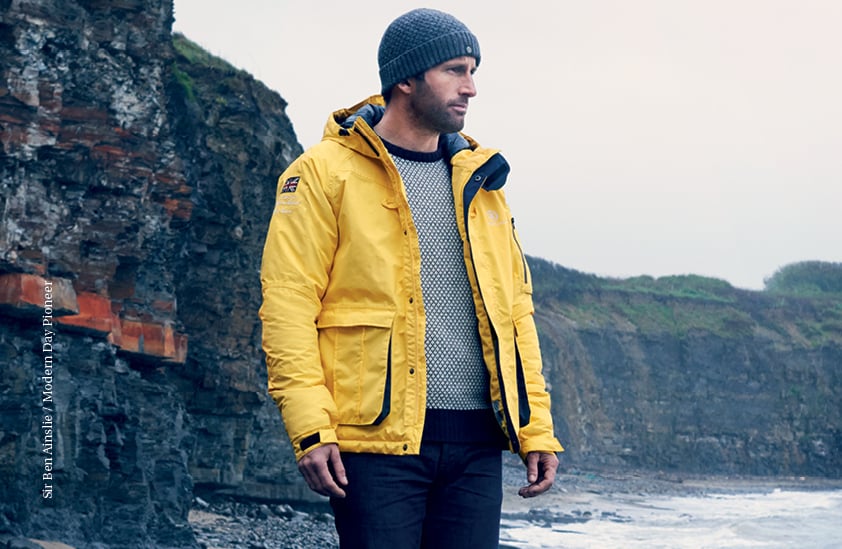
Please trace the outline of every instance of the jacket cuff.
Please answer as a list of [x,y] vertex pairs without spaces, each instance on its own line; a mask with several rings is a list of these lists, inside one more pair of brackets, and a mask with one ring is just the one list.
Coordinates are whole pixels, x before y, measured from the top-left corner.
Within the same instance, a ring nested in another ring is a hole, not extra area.
[[532,452],[551,453],[564,452],[564,449],[557,439],[551,437],[549,440],[543,439],[541,440],[522,442],[519,454],[522,460],[526,460],[527,455]]
[[297,462],[305,455],[312,450],[323,445],[339,442],[334,429],[324,429],[313,432],[298,438],[292,442]]

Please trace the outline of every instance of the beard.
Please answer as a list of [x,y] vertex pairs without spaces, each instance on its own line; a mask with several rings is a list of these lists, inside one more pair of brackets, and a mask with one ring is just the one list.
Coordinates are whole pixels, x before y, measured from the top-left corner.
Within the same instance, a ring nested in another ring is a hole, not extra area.
[[465,122],[465,115],[450,110],[453,105],[467,105],[467,99],[460,98],[447,101],[436,95],[424,80],[418,80],[417,92],[411,96],[409,105],[414,118],[419,125],[441,134],[455,133],[463,129]]

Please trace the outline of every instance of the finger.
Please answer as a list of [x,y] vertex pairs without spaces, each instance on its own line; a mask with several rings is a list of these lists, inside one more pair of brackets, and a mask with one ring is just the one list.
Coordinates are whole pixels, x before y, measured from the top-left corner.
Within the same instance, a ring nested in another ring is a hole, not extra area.
[[527,472],[527,479],[530,484],[535,482],[538,478],[538,464],[540,455],[536,453],[529,453],[526,460]]
[[319,489],[317,491],[323,495],[341,498],[345,498],[345,492],[335,481],[327,462],[320,462],[314,472],[316,477]]
[[552,483],[547,480],[541,480],[540,482],[526,486],[522,487],[518,492],[521,497],[528,498],[534,497],[542,494],[547,491],[552,487]]
[[541,494],[547,491],[552,487],[553,483],[553,478],[546,477],[528,487],[528,491],[531,496],[536,496]]
[[554,454],[538,454],[536,465],[540,467],[540,475],[527,486],[522,487],[518,493],[523,497],[533,497],[542,494],[551,488],[555,480],[558,461]]
[[[328,463],[333,457],[334,452],[338,455],[338,448],[331,446],[325,446],[312,451],[301,459],[298,464],[298,468],[311,490],[325,496],[344,497],[345,493],[335,482]],[[343,471],[344,476],[344,467],[341,467]]]
[[308,486],[312,491],[319,492],[320,488],[318,484],[317,477],[314,476],[309,467],[308,467],[303,463],[299,463],[299,470]]
[[333,480],[328,473],[324,476],[320,470],[305,468],[300,469],[305,480],[310,489],[321,495],[326,496],[344,497],[345,493]]
[[558,464],[557,460],[548,460],[549,462],[544,464],[544,470],[542,476],[545,480],[549,480],[551,486],[553,484],[556,477]]
[[342,461],[340,452],[336,448],[331,454],[330,458],[334,476],[338,482],[344,486],[347,486],[348,482],[346,472]]

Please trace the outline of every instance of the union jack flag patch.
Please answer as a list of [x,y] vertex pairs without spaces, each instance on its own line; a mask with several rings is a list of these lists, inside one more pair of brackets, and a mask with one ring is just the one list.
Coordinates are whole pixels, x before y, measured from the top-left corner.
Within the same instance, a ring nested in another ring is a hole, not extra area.
[[292,177],[287,179],[284,183],[282,187],[281,193],[292,193],[296,192],[298,184],[299,184],[300,176]]

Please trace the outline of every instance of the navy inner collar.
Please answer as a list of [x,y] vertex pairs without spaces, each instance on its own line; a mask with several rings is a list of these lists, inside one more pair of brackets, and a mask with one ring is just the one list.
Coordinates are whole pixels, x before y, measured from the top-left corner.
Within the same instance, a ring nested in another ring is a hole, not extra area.
[[442,139],[439,140],[439,145],[436,151],[430,152],[421,152],[409,150],[389,142],[381,137],[383,143],[390,154],[407,160],[419,162],[436,162],[445,158],[444,151],[444,144]]

